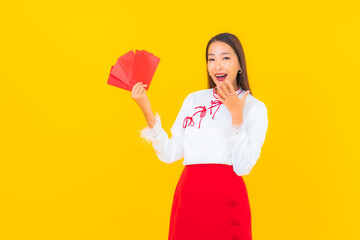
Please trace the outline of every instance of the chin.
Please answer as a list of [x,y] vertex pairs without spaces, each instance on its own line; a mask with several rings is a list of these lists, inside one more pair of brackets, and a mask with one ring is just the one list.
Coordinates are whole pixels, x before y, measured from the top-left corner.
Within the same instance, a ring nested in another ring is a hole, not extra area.
[[226,79],[224,81],[218,81],[218,79],[216,83],[214,80],[216,86],[217,86],[222,82],[224,83]]

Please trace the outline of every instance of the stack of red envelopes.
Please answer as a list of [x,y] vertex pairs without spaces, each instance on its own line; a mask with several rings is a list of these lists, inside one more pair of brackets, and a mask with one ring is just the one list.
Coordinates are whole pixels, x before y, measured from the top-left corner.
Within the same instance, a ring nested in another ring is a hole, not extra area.
[[113,86],[121,88],[126,90],[131,91],[133,86],[138,82],[141,82],[148,85],[145,88],[147,91],[148,89],[156,69],[159,63],[160,59],[151,53],[144,50],[136,50],[135,55],[132,50],[119,58],[115,64],[111,68],[110,74],[107,83]]

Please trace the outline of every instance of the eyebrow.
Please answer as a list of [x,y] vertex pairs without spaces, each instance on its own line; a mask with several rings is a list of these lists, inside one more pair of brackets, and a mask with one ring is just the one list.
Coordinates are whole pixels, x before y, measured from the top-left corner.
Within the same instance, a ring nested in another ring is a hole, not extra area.
[[[227,52],[222,52],[224,53],[220,53],[224,55],[225,54],[231,54]],[[207,55],[214,55],[216,54],[210,53]]]

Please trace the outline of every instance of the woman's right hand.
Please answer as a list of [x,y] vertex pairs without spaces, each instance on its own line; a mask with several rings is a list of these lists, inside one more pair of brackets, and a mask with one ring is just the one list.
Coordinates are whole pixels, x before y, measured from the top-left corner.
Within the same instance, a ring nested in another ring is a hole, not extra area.
[[142,84],[142,82],[139,82],[135,84],[132,89],[131,96],[134,100],[139,106],[142,110],[144,112],[148,111],[146,110],[151,110],[151,107],[150,102],[146,94],[145,86],[146,88],[147,84]]

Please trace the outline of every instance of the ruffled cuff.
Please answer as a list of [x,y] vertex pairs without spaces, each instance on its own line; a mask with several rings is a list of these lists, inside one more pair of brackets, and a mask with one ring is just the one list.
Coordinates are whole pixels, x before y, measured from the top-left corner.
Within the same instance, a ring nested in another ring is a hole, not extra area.
[[158,113],[155,113],[155,123],[151,129],[149,126],[144,128],[141,130],[140,131],[140,137],[144,138],[145,140],[149,142],[149,141],[153,142],[158,139],[159,136],[161,135],[162,129],[160,117]]
[[232,135],[236,135],[243,131],[245,131],[245,127],[243,123],[241,124],[236,124],[238,125],[233,124],[232,127]]
[[232,125],[230,140],[230,143],[232,143],[236,141],[239,137],[240,136],[244,133],[246,132],[245,129],[244,123],[243,123],[239,125]]

